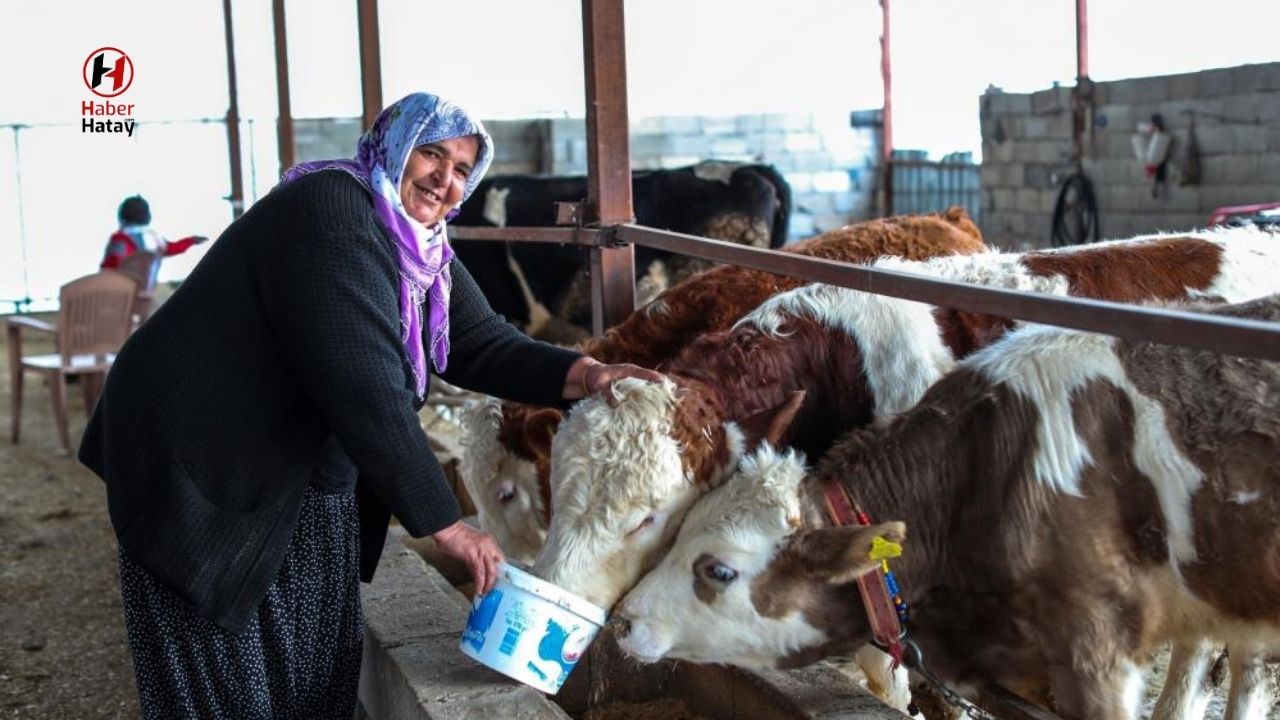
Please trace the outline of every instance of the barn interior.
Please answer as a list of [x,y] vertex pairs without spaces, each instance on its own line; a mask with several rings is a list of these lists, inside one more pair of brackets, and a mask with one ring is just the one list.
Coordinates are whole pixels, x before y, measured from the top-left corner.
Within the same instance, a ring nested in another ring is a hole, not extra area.
[[[876,100],[836,109],[783,92],[781,105],[721,113],[666,108],[638,116],[630,87],[653,74],[634,61],[635,29],[663,26],[624,0],[569,0],[539,10],[494,0],[470,17],[478,25],[522,22],[572,27],[582,46],[572,48],[568,84],[580,90],[581,108],[484,118],[498,151],[483,188],[450,227],[450,237],[496,309],[532,336],[566,346],[599,335],[670,287],[715,264],[731,264],[978,313],[1280,361],[1280,328],[1118,303],[1043,297],[911,277],[776,252],[799,241],[871,219],[964,208],[990,244],[1008,251],[1039,250],[1227,223],[1280,229],[1280,59],[1245,55],[1216,65],[1115,75],[1110,55],[1091,54],[1090,31],[1111,20],[1111,9],[1083,0],[1055,3],[1052,60],[1064,70],[1038,84],[1004,91],[996,77],[962,99],[974,135],[969,148],[940,153],[900,142],[926,112],[894,101],[905,85],[946,84],[946,56],[910,41],[922,10],[889,0],[863,0],[855,15],[820,2],[798,14],[844,13],[861,23],[856,61],[810,69],[818,86],[833,87],[854,78]],[[88,374],[73,382],[61,404],[27,374],[23,403],[15,400],[22,356],[58,353],[54,335],[29,326],[58,319],[60,287],[98,268],[102,222],[125,192],[141,192],[180,211],[164,212],[164,227],[215,237],[269,192],[281,171],[299,162],[347,156],[419,55],[419,37],[388,21],[405,10],[389,0],[342,0],[339,39],[314,30],[308,15],[330,11],[283,0],[224,0],[192,12],[221,54],[200,59],[219,89],[202,116],[152,114],[147,103],[185,82],[171,77],[136,104],[138,142],[119,142],[89,171],[73,170],[77,149],[120,140],[61,110],[45,111],[49,94],[71,109],[96,99],[73,75],[65,92],[24,85],[0,117],[0,133],[12,138],[0,155],[0,246],[11,260],[0,271],[0,311],[6,315],[4,401],[15,441],[0,443],[0,542],[9,579],[0,590],[5,642],[0,649],[0,707],[20,718],[132,718],[139,709],[118,594],[116,546],[99,481],[69,453],[84,428],[98,387]],[[649,667],[625,658],[605,632],[556,696],[546,696],[462,657],[456,647],[474,592],[464,568],[393,527],[375,582],[364,588],[366,632],[359,718],[498,717],[603,719],[902,718],[865,689],[865,677],[838,662],[765,673],[669,660]],[[476,396],[438,381],[419,416],[466,512],[476,509],[458,475],[461,412]],[[296,112],[294,93],[323,73],[332,45],[347,51],[359,105]],[[151,42],[119,25],[130,46],[106,32],[75,37],[85,51],[114,42],[134,54],[141,89],[148,67],[187,62],[179,46]],[[162,305],[208,249],[206,244],[146,270],[146,315]],[[994,685],[978,702],[991,717],[1046,720],[1056,715]],[[1207,717],[1223,717],[1229,685],[1218,658]],[[710,35],[722,7],[689,9],[688,33]],[[74,202],[86,212],[66,212],[67,181],[105,186]],[[271,91],[237,94],[254,75],[271,78]],[[190,178],[175,183],[172,156],[181,152]],[[138,2],[135,15],[165,17],[157,3]],[[1171,37],[1152,38],[1149,54],[1170,53]],[[136,19],[146,33],[163,34],[162,21]],[[916,717],[948,717],[958,709],[942,705]],[[1148,714],[1160,687],[1153,683],[1143,700]],[[1190,10],[1148,7],[1149,13],[1192,14]],[[983,13],[1018,12],[995,1]],[[1267,662],[1269,683],[1280,678],[1277,662]],[[716,67],[707,84],[734,71]]]

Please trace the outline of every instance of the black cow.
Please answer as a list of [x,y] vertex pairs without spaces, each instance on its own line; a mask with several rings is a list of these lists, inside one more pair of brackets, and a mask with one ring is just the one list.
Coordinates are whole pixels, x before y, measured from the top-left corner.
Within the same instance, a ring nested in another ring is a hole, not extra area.
[[[638,171],[633,174],[633,207],[638,224],[760,247],[781,247],[786,241],[791,209],[790,187],[775,169],[768,165],[707,162],[694,166],[668,170]],[[510,261],[516,263],[534,299],[560,318],[580,327],[591,324],[587,290],[588,249],[577,246],[457,240],[452,244],[497,311],[526,328],[533,319],[531,309]],[[485,179],[451,224],[458,226],[554,227],[556,202],[581,202],[587,194],[587,177],[500,175]],[[672,284],[710,264],[642,247],[635,248],[637,277],[650,273],[653,262],[661,259]]]

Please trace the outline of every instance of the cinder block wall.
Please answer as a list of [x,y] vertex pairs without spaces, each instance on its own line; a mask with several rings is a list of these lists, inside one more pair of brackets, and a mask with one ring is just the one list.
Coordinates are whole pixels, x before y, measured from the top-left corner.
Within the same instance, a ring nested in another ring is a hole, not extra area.
[[[635,169],[673,168],[708,160],[758,162],[773,165],[791,185],[793,194],[792,239],[800,239],[873,216],[880,137],[879,128],[850,128],[848,113],[816,114],[790,113],[729,116],[679,116],[636,119],[632,122],[630,139],[632,164]],[[490,174],[535,174],[580,175],[587,173],[586,123],[581,119],[542,119],[485,121],[498,149]],[[360,132],[359,119],[297,120],[295,127],[298,161],[351,156]]]
[[[1280,62],[1182,74],[1096,83],[1091,134],[1087,135],[1084,168],[1095,187],[1103,237],[1118,238],[1162,230],[1179,230],[1204,226],[1212,210],[1218,206],[1280,201]],[[984,235],[1005,247],[1042,247],[1050,244],[1051,218],[1059,183],[1071,170],[1071,88],[1059,87],[1029,94],[988,92],[979,99],[984,160],[981,172]],[[1152,183],[1136,158],[1130,141],[1138,123],[1161,113],[1167,129],[1174,137],[1168,184],[1153,198]],[[1188,132],[1193,116],[1201,173],[1199,184],[1183,185]]]

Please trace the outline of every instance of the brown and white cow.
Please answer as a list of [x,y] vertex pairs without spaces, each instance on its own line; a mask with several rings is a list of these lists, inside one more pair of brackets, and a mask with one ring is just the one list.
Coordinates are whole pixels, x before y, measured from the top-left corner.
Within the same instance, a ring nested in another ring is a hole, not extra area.
[[[898,521],[866,528],[825,526],[820,508],[823,487],[838,482],[874,518],[907,522],[911,537],[893,568],[910,609],[909,629],[933,672],[965,689],[995,682],[1020,688],[1047,678],[1058,712],[1065,717],[1105,720],[1135,716],[1138,670],[1156,644],[1171,640],[1194,644],[1203,638],[1275,646],[1280,637],[1280,364],[1053,328],[1028,327],[973,355],[931,388],[919,404],[882,428],[855,430],[833,447],[811,473],[798,455],[764,446],[741,462],[734,477],[693,506],[667,556],[626,598],[618,610],[624,650],[647,661],[665,657],[756,667],[795,667],[866,643],[871,633],[853,578],[878,565],[867,556],[874,535],[900,539],[904,528]],[[1280,322],[1280,295],[1207,311],[1217,315]]]
[[[822,453],[839,434],[909,409],[956,359],[990,343],[1014,324],[1006,319],[953,311],[832,286],[811,285],[769,299],[729,331],[704,335],[660,367],[674,383],[615,386],[616,408],[597,396],[579,402],[554,437],[550,462],[554,510],[545,545],[534,566],[535,574],[609,608],[654,561],[694,497],[714,486],[735,463],[737,448],[763,439],[772,414],[784,410],[800,390],[809,393],[782,441],[810,453]],[[889,257],[876,265],[996,287],[1123,301],[1178,300],[1204,296],[1239,302],[1280,290],[1280,237],[1252,228],[1228,228],[1183,235],[1162,235],[1026,254],[987,252],[912,263]]]
[[[563,416],[561,410],[490,399],[464,412],[462,478],[477,507],[481,526],[495,535],[507,555],[520,562],[532,562],[545,538],[550,506],[548,481],[551,440]],[[766,298],[802,285],[806,281],[735,266],[722,266],[699,274],[670,289],[600,337],[588,340],[578,349],[606,363],[629,362],[651,368],[673,356],[702,333],[727,329]],[[869,221],[838,229],[784,248],[783,252],[865,264],[886,255],[918,260],[941,255],[977,253],[987,249],[976,226],[962,208],[952,208],[944,213],[901,216]]]

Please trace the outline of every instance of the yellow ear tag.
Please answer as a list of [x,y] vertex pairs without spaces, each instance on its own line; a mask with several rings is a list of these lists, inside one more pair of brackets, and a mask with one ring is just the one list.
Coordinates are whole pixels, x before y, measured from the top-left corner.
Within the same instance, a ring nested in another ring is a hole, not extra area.
[[885,539],[881,536],[875,536],[872,541],[872,545],[868,558],[874,561],[879,561],[894,557],[899,557],[902,553],[902,548],[900,544]]

